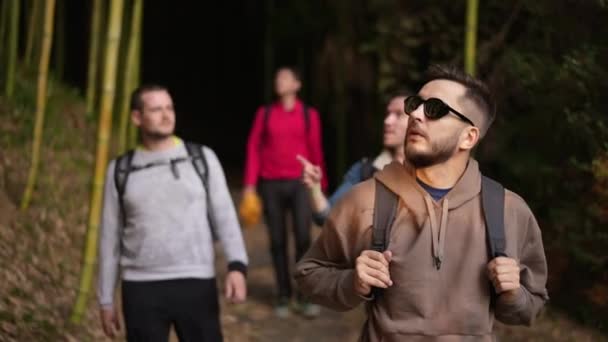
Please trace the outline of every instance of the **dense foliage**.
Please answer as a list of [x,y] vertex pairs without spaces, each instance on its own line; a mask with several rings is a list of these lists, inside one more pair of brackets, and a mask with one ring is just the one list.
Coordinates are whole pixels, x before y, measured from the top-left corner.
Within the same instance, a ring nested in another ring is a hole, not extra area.
[[[608,3],[601,0],[580,0],[503,1],[490,0],[480,2],[477,57],[478,72],[495,90],[499,106],[499,119],[476,153],[486,173],[498,179],[525,198],[540,221],[549,257],[551,295],[554,301],[566,304],[588,321],[605,328],[608,309],[608,176],[608,41]],[[294,2],[279,9],[274,17],[295,19],[307,34],[302,37],[302,44],[314,44],[318,53],[307,58],[311,70],[307,76],[313,83],[311,96],[324,107],[321,112],[330,113],[329,125],[334,127],[328,138],[330,142],[337,140],[337,151],[328,151],[329,156],[342,154],[340,138],[345,133],[346,145],[350,147],[346,158],[336,158],[335,169],[342,170],[341,161],[354,159],[378,149],[382,104],[387,93],[398,88],[418,89],[422,81],[425,69],[432,63],[463,64],[466,2],[439,0],[377,0],[373,1]],[[277,19],[273,22],[277,33],[284,23]]]

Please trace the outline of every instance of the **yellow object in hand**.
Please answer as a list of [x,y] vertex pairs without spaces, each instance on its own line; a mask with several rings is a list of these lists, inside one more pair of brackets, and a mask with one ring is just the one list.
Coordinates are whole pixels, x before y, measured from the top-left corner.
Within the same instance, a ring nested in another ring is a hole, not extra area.
[[244,192],[239,208],[239,215],[242,221],[245,226],[250,227],[258,224],[261,222],[262,206],[261,201],[259,197],[256,193],[252,191]]

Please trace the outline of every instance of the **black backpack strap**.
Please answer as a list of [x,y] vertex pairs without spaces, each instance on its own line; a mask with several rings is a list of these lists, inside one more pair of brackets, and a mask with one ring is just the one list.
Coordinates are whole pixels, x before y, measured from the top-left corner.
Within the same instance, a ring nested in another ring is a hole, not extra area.
[[[385,185],[376,179],[375,182],[375,196],[373,220],[372,235],[372,244],[371,249],[378,252],[384,252],[388,246],[390,236],[391,228],[395,218],[398,204],[398,198],[396,194],[388,189]],[[381,295],[381,288],[373,288],[372,292],[375,297]]]
[[195,143],[189,142],[185,142],[185,146],[193,164],[194,168],[201,180],[206,190],[208,185],[207,162],[203,152],[203,146]]
[[303,109],[305,124],[305,130],[307,137],[310,130],[310,118],[309,107],[305,104],[303,105]]
[[123,227],[126,225],[126,215],[124,205],[124,195],[126,188],[127,182],[129,175],[132,170],[132,161],[134,154],[135,150],[130,150],[116,159],[114,167],[114,182],[118,197],[120,213],[122,219]]
[[372,177],[375,173],[377,171],[373,164],[373,160],[370,158],[364,157],[361,161],[361,173],[360,178],[361,176],[361,181],[364,181]]
[[209,177],[208,166],[206,158],[204,154],[202,145],[190,142],[186,142],[185,146],[192,161],[193,166],[203,185],[205,193],[207,206],[207,217],[211,230],[214,240],[217,240],[217,234],[216,225],[211,206],[211,203],[209,187]]
[[504,219],[504,203],[505,191],[503,186],[499,183],[487,177],[482,176],[481,194],[482,196],[482,206],[486,223],[487,236],[488,242],[490,260],[498,256],[506,256],[505,251],[506,242],[505,242]]
[[266,105],[264,109],[263,126],[262,138],[262,142],[264,142],[267,140],[268,134],[268,130],[269,119],[271,111],[271,105],[269,104],[267,105]]

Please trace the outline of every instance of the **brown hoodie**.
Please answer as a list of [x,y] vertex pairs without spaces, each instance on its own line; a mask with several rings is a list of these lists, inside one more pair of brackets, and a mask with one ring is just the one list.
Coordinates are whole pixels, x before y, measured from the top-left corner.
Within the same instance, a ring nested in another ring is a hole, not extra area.
[[[369,315],[360,339],[366,341],[491,341],[494,317],[507,324],[531,324],[548,297],[546,290],[547,268],[540,230],[531,211],[522,198],[507,189],[505,199],[505,220],[506,254],[520,263],[521,294],[513,302],[507,302],[504,297],[499,297],[495,305],[491,305],[491,287],[487,274],[488,254],[485,225],[481,208],[481,176],[477,162],[471,159],[461,179],[445,197],[436,203],[417,182],[413,170],[394,161],[374,176],[400,197],[399,205],[390,236],[388,248],[393,254],[389,269],[393,285],[374,301],[356,295],[353,285],[354,268],[357,257],[371,246],[375,180],[368,180],[354,187],[333,209],[321,234],[312,247],[297,265],[296,279],[301,290],[315,302],[337,310],[350,310],[366,300]],[[440,268],[436,268],[435,257],[442,260]]]

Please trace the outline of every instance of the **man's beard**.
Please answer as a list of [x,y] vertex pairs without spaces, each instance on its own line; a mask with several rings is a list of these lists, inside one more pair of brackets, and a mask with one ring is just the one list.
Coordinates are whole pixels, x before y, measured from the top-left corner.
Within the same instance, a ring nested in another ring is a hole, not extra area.
[[148,131],[146,132],[142,132],[142,134],[145,138],[147,140],[156,141],[160,141],[168,138],[172,136],[174,134],[172,133],[164,133],[156,131]]
[[454,134],[454,135],[438,141],[431,142],[431,151],[420,151],[416,150],[412,147],[409,147],[407,143],[405,145],[405,155],[408,162],[416,168],[423,168],[428,167],[442,163],[450,159],[456,153],[458,142],[458,134]]

